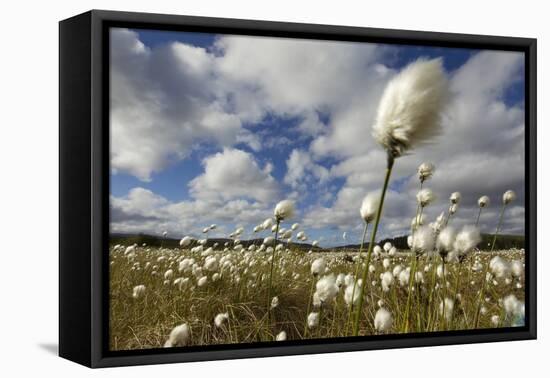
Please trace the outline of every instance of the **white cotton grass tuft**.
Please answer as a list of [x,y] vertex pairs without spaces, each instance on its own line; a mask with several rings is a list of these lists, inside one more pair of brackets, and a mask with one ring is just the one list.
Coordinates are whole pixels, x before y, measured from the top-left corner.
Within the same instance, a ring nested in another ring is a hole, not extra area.
[[416,196],[418,204],[422,207],[425,207],[435,201],[435,195],[431,189],[425,188],[418,192]]
[[326,263],[324,259],[323,258],[319,258],[315,260],[314,260],[311,266],[311,271],[312,275],[317,276],[323,274],[324,274],[326,267]]
[[410,276],[410,267],[407,267],[407,268],[400,271],[398,276],[398,280],[401,287],[404,287],[408,285]]
[[190,245],[192,241],[192,238],[188,236],[186,236],[180,240],[179,245],[184,248]]
[[272,218],[268,218],[262,223],[261,227],[265,230],[267,230],[272,227],[273,223],[273,219]]
[[134,253],[136,249],[136,245],[130,245],[132,246],[128,246],[125,250],[124,255],[128,255]]
[[295,209],[294,202],[290,200],[283,200],[278,203],[275,208],[274,213],[275,218],[279,221],[291,219],[294,215]]
[[145,293],[146,289],[145,285],[138,285],[133,288],[132,298],[137,299],[139,298]]
[[198,279],[197,284],[198,287],[202,287],[206,285],[207,283],[207,276],[202,276],[202,277]]
[[281,331],[281,332],[277,334],[276,339],[276,341],[285,341],[287,339],[287,335],[286,331]]
[[397,265],[393,268],[392,273],[394,277],[397,277],[403,269],[403,266],[401,265]]
[[440,133],[441,111],[448,97],[448,82],[443,67],[441,58],[429,60],[420,59],[408,65],[389,82],[386,87],[379,103],[375,123],[373,127],[373,135],[376,141],[385,148],[389,155],[395,158],[399,157],[418,144],[424,143]]
[[503,299],[502,303],[507,316],[511,317],[516,316],[523,316],[525,311],[524,307],[524,303],[517,299],[517,298],[514,294],[510,294]]
[[507,260],[499,256],[495,256],[490,260],[489,264],[489,268],[494,275],[498,278],[501,279],[506,278],[510,275],[511,271],[511,267]]
[[308,328],[314,328],[318,326],[319,324],[319,313],[317,312],[313,312],[308,315],[307,322]]
[[413,237],[412,235],[408,235],[407,238],[407,244],[409,248],[412,248]]
[[480,208],[484,208],[489,206],[490,204],[490,199],[488,196],[484,195],[478,199],[478,205]]
[[210,256],[205,259],[204,268],[205,270],[210,271],[212,272],[217,270],[219,266],[218,261],[215,256]]
[[445,298],[444,301],[440,301],[439,311],[440,315],[444,315],[445,319],[448,321],[452,320],[453,315],[454,305],[455,303],[453,299],[449,298]]
[[170,333],[168,340],[165,342],[164,346],[165,348],[172,347],[178,347],[187,345],[190,339],[190,330],[188,325],[184,323],[178,326],[174,327]]
[[381,285],[384,292],[388,292],[390,289],[390,288],[394,281],[394,277],[392,273],[388,271],[387,271],[383,273],[382,273],[380,278],[381,280]]
[[507,190],[503,195],[503,204],[506,205],[507,205],[512,202],[516,199],[516,193],[512,190]]
[[269,236],[267,237],[263,240],[263,244],[267,246],[271,246],[272,245],[275,243],[275,238],[273,236]]
[[523,275],[524,270],[522,262],[518,260],[514,260],[510,262],[510,268],[511,272],[514,277],[519,278]]
[[215,326],[219,328],[229,319],[229,315],[226,311],[226,313],[220,313],[215,316],[214,321]]
[[440,232],[437,238],[436,244],[436,248],[438,249],[440,253],[444,255],[452,251],[454,247],[454,243],[456,238],[456,234],[455,230],[451,226],[447,226]]
[[461,193],[459,192],[453,192],[450,197],[450,200],[451,204],[459,204],[461,199]]
[[331,274],[321,278],[316,284],[316,292],[321,303],[326,303],[330,301],[335,298],[339,291],[339,289],[336,284],[336,280],[333,274]]
[[459,256],[463,256],[472,251],[481,241],[481,236],[478,228],[473,226],[464,226],[461,230],[456,236],[453,246],[455,252],[457,252]]
[[336,277],[336,281],[335,282],[337,287],[340,288],[345,285],[346,278],[345,274],[341,273]]
[[374,320],[374,325],[375,329],[379,332],[386,332],[392,327],[393,323],[393,318],[391,314],[388,310],[383,307],[381,307],[376,313]]
[[168,270],[164,273],[164,277],[166,280],[170,280],[173,276],[173,271],[174,270],[170,269]]
[[413,233],[412,247],[411,249],[417,254],[424,253],[428,253],[434,250],[435,242],[435,235],[432,229],[428,226],[421,226]]
[[275,309],[279,304],[279,298],[276,296],[272,298],[271,303],[271,309]]
[[366,195],[363,200],[360,209],[360,214],[362,219],[368,224],[374,221],[379,206],[380,200],[380,192],[371,192]]
[[431,163],[425,162],[418,167],[418,175],[419,179],[422,183],[427,180],[433,176],[435,170],[435,166]]
[[345,303],[349,306],[357,304],[359,300],[361,294],[362,284],[363,281],[360,279],[356,282],[350,282],[347,286],[344,293],[344,297]]

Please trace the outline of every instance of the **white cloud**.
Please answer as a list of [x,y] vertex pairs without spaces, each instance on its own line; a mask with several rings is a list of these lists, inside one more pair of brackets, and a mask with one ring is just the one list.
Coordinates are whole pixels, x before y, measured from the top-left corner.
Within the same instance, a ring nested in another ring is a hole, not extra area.
[[354,102],[361,103],[363,96],[350,95],[350,90],[358,89],[366,94],[373,75],[384,75],[373,61],[385,50],[373,44],[365,44],[227,36],[219,38],[213,51],[176,42],[151,49],[143,45],[135,32],[123,29],[114,29],[111,33],[112,52],[111,73],[111,133],[112,141],[111,164],[114,173],[126,172],[148,182],[153,173],[161,171],[173,162],[186,158],[196,144],[204,141],[215,142],[221,147],[231,147],[239,143],[247,143],[255,152],[261,149],[261,141],[244,124],[250,125],[260,121],[269,113],[279,117],[296,117],[301,119],[297,129],[308,136],[328,131],[319,118],[319,111],[335,114],[346,111]]
[[202,237],[202,229],[215,221],[218,225],[217,229],[209,233],[209,237],[225,237],[234,230],[235,225],[242,225],[246,227],[246,233],[249,235],[255,225],[272,215],[272,207],[261,203],[242,199],[227,200],[213,199],[201,199],[173,202],[146,189],[138,187],[130,190],[127,196],[121,197],[111,196],[111,232],[137,233],[142,232],[159,235],[164,231],[168,231],[171,237],[179,238],[188,235]]
[[276,201],[279,193],[278,184],[271,175],[272,166],[268,163],[262,168],[260,168],[252,155],[241,150],[227,148],[220,152],[208,157],[203,160],[203,164],[205,173],[193,179],[189,184],[190,192],[193,197],[201,199],[223,199],[246,198],[253,199],[264,202],[271,202]]
[[287,168],[287,172],[284,178],[284,182],[291,186],[293,188],[300,188],[304,191],[307,190],[307,184],[316,184],[314,185],[323,184],[329,177],[329,173],[328,169],[314,162],[308,152],[294,148],[286,162]]
[[[381,236],[386,236],[406,233],[415,212],[414,196],[419,186],[415,170],[422,161],[430,161],[436,164],[436,174],[425,184],[438,194],[439,200],[427,212],[427,216],[433,218],[447,208],[448,195],[456,190],[463,194],[463,201],[454,221],[458,226],[473,222],[477,213],[477,199],[482,195],[489,195],[495,204],[483,214],[482,225],[485,232],[493,232],[496,225],[501,195],[505,190],[512,189],[519,194],[516,210],[507,212],[503,232],[523,232],[524,203],[524,111],[521,104],[507,105],[502,100],[505,91],[518,80],[522,67],[522,54],[486,51],[476,54],[454,73],[451,78],[453,97],[444,122],[442,135],[433,144],[421,147],[408,156],[398,159],[392,175],[392,183],[402,181],[402,193],[397,196],[393,191],[388,194],[382,226]],[[308,224],[312,226],[338,226],[342,229],[357,228],[358,222],[357,212],[363,195],[370,190],[381,187],[385,165],[385,156],[382,149],[372,143],[372,138],[365,138],[368,151],[344,158],[330,168],[331,177],[344,177],[346,182],[330,207],[316,206],[306,215]],[[311,145],[314,152],[318,146],[318,139]]]
[[[264,163],[262,167],[250,153],[235,148],[237,144],[246,144],[254,153],[266,148],[276,148],[278,143],[292,144],[296,141],[288,136],[288,130],[275,130],[267,136],[254,132],[254,124],[269,116],[298,119],[296,131],[311,144],[294,149],[286,161],[287,169],[284,181],[292,190],[291,197],[299,200],[304,191],[319,194],[320,201],[305,209],[305,223],[310,227],[361,228],[357,210],[364,193],[381,187],[385,163],[384,153],[371,136],[371,128],[380,96],[386,83],[396,72],[380,63],[393,48],[378,45],[228,36],[219,38],[213,51],[176,43],[152,49],[145,47],[133,32],[118,29],[113,35],[111,114],[112,146],[111,164],[114,172],[126,172],[146,181],[172,163],[185,158],[203,141],[213,143],[222,151],[203,160],[205,172],[190,182],[189,190],[193,200],[176,203],[157,203],[154,212],[140,211],[141,222],[153,222],[152,216],[176,220],[174,213],[185,219],[203,219],[199,212],[229,220],[232,212],[240,212],[243,222],[269,213],[266,203],[280,198],[282,189],[271,175],[272,165]],[[497,203],[503,191],[514,188],[520,196],[504,225],[504,232],[521,232],[524,209],[524,104],[508,104],[503,101],[507,90],[521,77],[523,66],[522,54],[484,50],[474,55],[451,75],[453,97],[444,122],[442,135],[433,144],[421,147],[396,162],[391,183],[400,183],[400,193],[389,192],[381,234],[406,232],[415,209],[413,196],[418,189],[415,173],[420,162],[430,161],[436,164],[436,175],[427,183],[441,198],[427,213],[432,218],[447,206],[447,197],[452,191],[461,190],[464,199],[456,219],[457,225],[475,217],[475,202],[480,195],[487,194]],[[117,208],[126,211],[129,203],[138,203],[140,196],[152,202],[161,198],[138,192],[115,200]],[[487,232],[493,227],[496,206],[487,210],[484,222]],[[340,191],[330,186],[332,179],[346,180]]]
[[216,57],[204,49],[179,43],[173,43],[152,49],[143,46],[134,32],[123,29],[113,29],[111,33],[112,52],[111,71],[111,165],[114,173],[125,172],[149,182],[152,173],[159,172],[173,162],[186,158],[196,144],[205,141],[214,141],[221,146],[230,146],[240,142],[250,143],[254,148],[259,148],[257,143],[242,126],[241,117],[228,110],[227,93],[222,90],[221,80],[216,73]]

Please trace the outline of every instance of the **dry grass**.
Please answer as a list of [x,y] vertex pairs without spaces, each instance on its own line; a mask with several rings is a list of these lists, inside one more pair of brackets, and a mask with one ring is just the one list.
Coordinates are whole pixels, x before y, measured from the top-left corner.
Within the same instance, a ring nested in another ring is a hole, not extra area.
[[[179,262],[185,258],[194,258],[197,267],[203,266],[205,257],[186,250],[137,247],[134,254],[124,255],[124,248],[110,249],[110,346],[112,350],[120,350],[162,347],[173,327],[183,323],[189,324],[191,330],[190,345],[204,345],[272,341],[279,332],[286,331],[288,340],[303,339],[311,280],[315,279],[310,272],[311,261],[322,256],[327,262],[327,274],[351,273],[355,272],[355,262],[345,262],[342,253],[305,253],[287,250],[278,254],[273,282],[272,294],[279,297],[280,304],[272,311],[269,323],[267,316],[269,256],[266,252],[230,251],[214,251],[212,255],[230,262],[215,272],[207,272],[203,267],[203,274],[208,276],[208,283],[202,287],[197,287],[198,273],[178,271]],[[484,272],[491,257],[495,255],[523,261],[523,251],[511,250],[472,254],[461,264],[457,263],[446,264],[448,273],[446,282],[435,274],[440,258],[419,257],[417,270],[423,272],[424,282],[415,286],[409,321],[409,332],[472,329]],[[376,334],[373,323],[380,298],[393,317],[393,325],[387,333],[398,333],[403,331],[405,307],[409,285],[400,286],[397,276],[388,293],[383,291],[380,284],[380,275],[384,270],[381,257],[372,262],[376,270],[369,274],[360,327],[360,335]],[[518,322],[517,317],[507,316],[501,299],[513,293],[520,302],[524,300],[523,277],[510,277],[488,281],[479,328],[511,325]],[[307,331],[307,338],[343,337],[351,335],[349,308],[343,300],[343,286],[334,302],[323,306],[320,326]],[[445,321],[439,312],[439,305],[444,297],[456,299],[451,320]],[[407,254],[400,253],[390,258],[389,272],[397,265],[409,266],[410,259]],[[229,320],[220,328],[215,326],[213,320],[217,313],[229,313]],[[135,285],[146,285],[145,293],[140,298],[133,298],[132,292]],[[189,277],[189,285],[179,288],[173,281],[179,277]],[[475,271],[471,268],[478,260],[484,268]],[[212,275],[217,272],[222,276],[217,282],[212,282]],[[174,275],[166,281],[164,274],[170,268]],[[500,321],[495,325],[490,319],[496,314]]]

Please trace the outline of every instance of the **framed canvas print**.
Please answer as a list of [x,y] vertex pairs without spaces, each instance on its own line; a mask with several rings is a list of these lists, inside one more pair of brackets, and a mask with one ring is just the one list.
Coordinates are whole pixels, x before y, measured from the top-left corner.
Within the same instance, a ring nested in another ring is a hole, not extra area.
[[101,11],[92,11],[60,22],[60,356],[91,367],[144,364],[528,339],[536,338],[536,41],[532,39]]

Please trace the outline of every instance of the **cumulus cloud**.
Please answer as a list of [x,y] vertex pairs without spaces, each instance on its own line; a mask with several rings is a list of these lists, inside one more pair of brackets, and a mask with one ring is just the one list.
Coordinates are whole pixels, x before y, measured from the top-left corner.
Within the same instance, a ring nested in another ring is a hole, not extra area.
[[[137,33],[124,29],[112,29],[111,34],[111,136],[112,140],[111,165],[114,173],[125,172],[149,182],[153,173],[161,171],[169,165],[189,156],[195,145],[202,142],[214,143],[222,148],[244,143],[255,151],[260,151],[261,142],[247,127],[262,120],[266,115],[273,114],[280,117],[295,117],[300,120],[297,127],[303,134],[316,135],[325,131],[326,126],[319,118],[319,112],[337,113],[350,107],[349,88],[359,88],[365,93],[371,81],[371,74],[376,74],[374,61],[384,49],[372,44],[367,44],[227,36],[219,37],[212,50],[175,42],[150,49],[140,42]],[[358,95],[354,102],[360,102],[365,99]]]
[[226,237],[228,233],[234,230],[235,225],[246,226],[247,234],[257,224],[273,214],[270,206],[258,202],[242,199],[225,200],[217,199],[202,199],[178,201],[171,201],[139,186],[130,190],[126,196],[119,197],[111,196],[111,220],[110,227],[112,233],[125,232],[159,234],[167,230],[172,237],[182,237],[186,235],[201,236],[201,232],[204,227],[209,225],[215,220],[218,225],[217,229],[210,233],[210,237]]
[[246,198],[253,199],[264,202],[272,202],[277,199],[279,192],[278,184],[271,175],[272,168],[271,164],[267,164],[261,169],[251,154],[241,150],[226,148],[221,152],[205,158],[202,163],[205,169],[203,174],[193,179],[189,184],[190,192],[193,197],[200,199],[222,199],[227,200],[237,198]]
[[[480,221],[484,232],[494,232],[502,193],[510,188],[519,194],[515,209],[509,210],[502,231],[520,233],[524,231],[524,110],[521,104],[506,104],[503,99],[506,91],[520,79],[523,68],[523,56],[519,53],[485,51],[476,54],[455,72],[451,74],[453,97],[445,118],[441,137],[430,145],[421,147],[410,156],[399,159],[394,168],[392,182],[400,187],[399,197],[390,191],[387,201],[387,206],[396,210],[391,214],[385,213],[381,235],[388,236],[407,233],[416,208],[401,202],[404,198],[412,204],[419,185],[416,176],[416,168],[425,160],[436,164],[436,174],[426,184],[439,195],[439,201],[427,210],[426,217],[433,219],[442,211],[447,211],[447,198],[453,191],[460,191],[463,196],[462,204],[453,222],[462,225],[474,222],[477,211],[477,199],[482,195],[489,195],[494,203],[492,208],[487,210]],[[330,172],[332,177],[343,177],[346,181],[333,205],[329,207],[314,207],[308,215],[308,221],[312,226],[319,223],[316,219],[330,219],[331,213],[341,229],[357,228],[357,215],[355,210],[360,205],[361,195],[381,185],[385,163],[384,153],[371,141],[366,142],[368,152],[348,157],[333,165]],[[353,208],[346,209],[346,204],[353,200]]]
[[[383,151],[372,139],[371,130],[379,99],[386,84],[397,72],[383,63],[399,48],[370,44],[233,36],[220,36],[209,50],[177,42],[151,49],[140,42],[137,33],[117,28],[111,35],[113,49],[111,69],[111,165],[114,173],[125,172],[146,182],[170,165],[187,158],[204,143],[213,144],[216,152],[202,160],[204,172],[188,182],[189,200],[175,203],[138,187],[123,198],[112,198],[112,216],[117,219],[114,228],[134,227],[183,229],[201,221],[232,222],[252,225],[269,215],[272,202],[285,196],[300,200],[307,192],[318,200],[300,205],[306,226],[319,229],[360,230],[359,207],[364,194],[381,187],[386,160]],[[437,193],[439,200],[425,211],[429,219],[447,209],[447,199],[451,192],[460,190],[464,199],[453,223],[465,224],[475,219],[477,197],[488,194],[494,203],[482,216],[483,231],[494,230],[501,194],[510,188],[518,192],[518,200],[510,209],[502,231],[521,233],[524,227],[524,104],[506,103],[506,94],[521,78],[524,70],[522,53],[483,51],[473,54],[461,67],[449,73],[453,95],[444,119],[442,135],[433,143],[419,148],[396,162],[381,227],[381,237],[407,233],[416,208],[414,200],[418,185],[415,173],[420,162],[429,161],[436,165],[436,175],[425,184]],[[265,149],[277,149],[284,145],[293,150],[288,157],[274,164],[285,164],[282,182],[275,181],[272,165],[255,156]],[[266,118],[295,119],[295,125],[277,122],[270,123],[268,132],[255,130]]]
[[288,184],[293,188],[300,188],[302,191],[306,189],[308,183],[321,184],[325,182],[329,177],[329,170],[323,166],[314,162],[308,152],[294,148],[286,162],[287,168],[287,172],[284,178],[284,182]]
[[152,173],[159,172],[175,161],[187,158],[196,144],[207,141],[222,146],[231,146],[240,142],[249,144],[256,150],[259,144],[242,125],[241,116],[230,111],[227,99],[229,93],[225,91],[216,70],[216,57],[205,49],[180,43],[172,43],[152,49],[145,46],[139,41],[137,33],[124,29],[112,29],[111,34],[112,55],[111,66],[111,111],[110,115],[111,135],[111,165],[114,173],[123,172],[133,175],[144,181],[150,181]]

